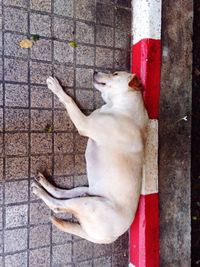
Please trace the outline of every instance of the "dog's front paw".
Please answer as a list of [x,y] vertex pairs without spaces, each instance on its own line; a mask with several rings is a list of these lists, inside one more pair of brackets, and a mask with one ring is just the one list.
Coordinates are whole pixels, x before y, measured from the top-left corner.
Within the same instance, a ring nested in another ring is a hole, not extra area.
[[59,83],[57,79],[50,76],[49,76],[46,81],[48,89],[49,88],[54,94],[58,94],[61,90],[62,92],[62,88]]

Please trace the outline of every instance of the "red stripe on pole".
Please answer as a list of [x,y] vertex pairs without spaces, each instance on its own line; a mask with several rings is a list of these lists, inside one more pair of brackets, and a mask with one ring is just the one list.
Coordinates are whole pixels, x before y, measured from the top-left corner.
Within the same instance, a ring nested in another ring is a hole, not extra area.
[[159,267],[159,228],[158,197],[158,193],[147,195],[141,195],[136,216],[132,225],[130,229],[130,261],[134,266],[139,267]]
[[144,98],[145,104],[149,114],[150,119],[158,119],[159,106],[160,84],[160,75],[161,53],[161,41],[147,38],[148,39],[143,39],[137,43],[132,46],[132,64],[131,69],[132,73],[136,73],[140,78],[144,86]]

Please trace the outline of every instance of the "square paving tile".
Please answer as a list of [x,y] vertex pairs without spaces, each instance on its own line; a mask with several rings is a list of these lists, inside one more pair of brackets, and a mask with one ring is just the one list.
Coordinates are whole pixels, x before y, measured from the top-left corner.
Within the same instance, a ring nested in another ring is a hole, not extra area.
[[39,14],[35,13],[31,13],[30,18],[30,33],[33,34],[38,34],[40,36],[51,37],[51,17],[48,15]]
[[[105,267],[109,267],[113,266],[112,264],[111,257],[106,257],[102,258],[94,259],[94,266],[96,267],[100,267],[104,266]],[[120,267],[124,266],[124,267],[129,265],[120,265]]]
[[51,40],[41,39],[39,39],[33,46],[31,50],[31,58],[34,59],[47,61],[51,61],[52,59],[52,55],[51,57],[52,51],[52,44]]
[[78,2],[80,3],[77,5],[76,6],[76,16],[77,18],[86,20],[93,21],[95,20],[95,2],[92,0],[83,0]]
[[46,87],[36,86],[31,86],[31,107],[36,108],[51,108],[52,106],[52,94],[50,90],[45,86]]
[[57,187],[65,189],[70,189],[74,187],[73,184],[73,176],[65,176],[67,177],[60,176],[62,177],[56,176],[58,177],[54,177],[53,180],[53,181]]
[[4,70],[5,78],[6,81],[23,82],[27,82],[28,80],[28,62],[23,60],[7,58],[5,58],[5,66]]
[[28,134],[26,133],[17,133],[11,134],[11,133],[9,134],[5,134],[5,154],[8,155],[19,155],[24,156],[28,154]]
[[127,254],[121,253],[119,253],[112,256],[112,266],[116,267],[127,266],[128,266],[128,259]]
[[29,247],[31,248],[35,248],[43,246],[50,245],[50,225],[39,225],[37,226],[31,226],[29,234]]
[[1,206],[0,211],[0,230],[4,229],[3,228],[3,210]]
[[1,82],[0,84],[0,106],[4,105],[3,104],[3,88]]
[[73,17],[73,13],[74,1],[72,0],[67,0],[69,1],[63,0],[54,0],[54,13],[60,15],[64,16]]
[[5,253],[6,252],[13,252],[27,249],[27,229],[25,228],[23,228],[21,229],[6,230],[4,233]]
[[74,255],[73,254],[74,260],[75,262],[80,261],[82,261],[92,258],[93,248],[93,243],[90,242],[85,240],[79,240],[81,241],[77,241],[73,243],[73,247]]
[[37,202],[35,203],[30,203],[30,222],[31,226],[33,223],[34,225],[46,223],[50,222],[51,211],[46,205],[44,202]]
[[4,0],[4,5],[16,6],[17,7],[22,7],[26,8],[28,3],[27,0]]
[[52,229],[52,240],[53,244],[58,244],[67,243],[67,242],[72,240],[72,236],[70,234],[66,233],[65,233],[61,231],[56,227],[53,224]]
[[0,231],[0,253],[4,252],[3,251],[3,233],[4,232]]
[[39,130],[45,132],[47,132],[50,128],[50,131],[53,127],[52,126],[52,111],[50,110],[41,110],[33,109],[35,110],[31,110],[31,130]]
[[88,186],[88,180],[87,175],[75,175],[74,178],[74,185],[75,187],[80,186]]
[[96,16],[97,24],[101,24],[113,26],[114,24],[114,6],[109,6],[99,3],[97,3],[96,10]]
[[4,54],[7,56],[11,56],[15,55],[17,57],[27,58],[28,54],[28,50],[26,49],[22,49],[19,44],[21,40],[22,40],[28,37],[19,34],[11,33],[8,32],[4,34],[4,45],[5,49],[4,50]]
[[71,262],[72,249],[71,248],[71,243],[66,243],[68,244],[60,245],[53,245],[52,250],[52,266],[66,267],[66,264]]
[[131,46],[131,33],[126,33],[128,32],[123,31],[120,29],[116,29],[115,32],[115,47],[117,48],[121,48],[129,50]]
[[55,133],[54,136],[54,153],[58,154],[61,153],[73,153],[73,134],[71,133]]
[[5,84],[5,105],[11,107],[28,107],[29,102],[28,97],[29,93],[28,91],[28,87],[27,85],[11,84]]
[[27,262],[27,252],[21,252],[23,253],[18,253],[11,255],[9,255],[5,256],[5,267],[9,267],[13,266],[13,262],[15,267],[28,267]]
[[55,176],[59,176],[72,175],[74,172],[74,162],[73,155],[56,155],[54,158],[55,162],[54,163],[54,172]]
[[5,17],[4,24],[4,29],[7,30],[14,31],[22,33],[27,33],[28,29],[28,15],[27,11],[14,8],[10,7],[5,7],[4,10],[4,19]]
[[0,57],[0,80],[4,79],[3,78],[3,64],[2,57]]
[[7,157],[5,161],[5,170],[6,180],[13,179],[21,179],[28,178],[28,168],[29,166],[28,157],[10,157],[12,158]]
[[115,51],[114,60],[114,65],[116,70],[128,70],[129,72],[130,66],[130,52],[118,50]]
[[54,17],[54,37],[59,38],[57,39],[62,39],[66,41],[71,41],[73,39],[74,33],[74,23],[72,19],[62,18],[58,17]]
[[28,130],[29,126],[29,111],[26,109],[6,109],[5,112],[5,131],[21,131]]
[[32,156],[31,159],[31,177],[35,177],[38,171],[46,173],[49,175],[51,174],[52,170],[52,156],[48,155],[41,155],[37,156]]
[[0,181],[4,180],[3,179],[3,166],[4,168],[3,163],[3,158],[0,158]]
[[69,117],[67,113],[67,111],[60,111],[56,110],[55,112],[54,110],[54,130],[61,131],[67,131],[71,132],[73,129],[73,124]]
[[51,1],[47,0],[30,0],[30,8],[34,10],[49,12],[51,12]]
[[102,26],[98,25],[100,26],[96,26],[96,44],[99,45],[110,47],[112,47],[114,43],[114,29],[110,27],[106,26]]
[[93,263],[92,260],[88,260],[90,261],[85,261],[77,263],[76,264],[75,266],[78,267],[93,267]]
[[77,87],[86,88],[91,88],[89,89],[93,88],[93,76],[94,70],[92,69],[77,68],[76,71],[76,85]]
[[71,47],[67,42],[64,42],[54,41],[54,57],[55,61],[62,63],[73,63],[73,59],[74,51],[75,48]]
[[5,227],[8,228],[23,226],[26,226],[28,222],[28,205],[13,205],[15,206],[10,206],[6,208],[5,215]]
[[66,66],[62,64],[54,64],[54,76],[58,79],[62,86],[72,87],[74,84],[74,68],[72,67]]
[[123,31],[128,31],[128,32],[130,31],[131,23],[131,10],[129,9],[119,8],[118,7],[116,11],[115,26]]
[[4,131],[3,130],[3,110],[4,109],[0,108],[0,132]]
[[96,66],[99,67],[108,68],[112,68],[113,64],[113,50],[111,49],[97,47],[96,50]]
[[131,0],[117,0],[116,3],[116,4],[124,7],[131,8]]
[[88,109],[92,110],[94,107],[94,100],[93,102],[94,92],[90,90],[79,89],[81,90],[76,90],[76,101],[80,108],[84,109]]
[[80,65],[84,65],[93,66],[94,64],[94,60],[95,52],[94,47],[85,46],[79,45],[76,50],[76,63]]
[[5,203],[8,204],[13,203],[17,203],[24,202],[28,200],[28,181],[19,181],[15,182],[7,182],[5,185]]
[[88,23],[89,22],[84,22],[76,21],[76,39],[79,43],[80,42],[91,44],[94,44],[94,40],[95,32],[94,24]]
[[81,174],[85,174],[86,172],[86,168],[85,155],[81,155],[82,154],[78,155],[75,155],[75,171],[76,175]]
[[30,267],[34,266],[41,267],[50,267],[50,247],[46,248],[42,248],[34,250],[31,250],[29,256],[29,263]]
[[52,76],[52,65],[48,63],[35,62],[31,62],[30,65],[30,77],[31,83],[44,84],[46,85],[46,79],[50,76]]
[[31,153],[34,154],[47,154],[52,152],[52,134],[50,133],[32,133],[31,136]]
[[85,153],[87,143],[88,139],[87,137],[84,137],[77,133],[76,133],[74,138],[75,142],[74,140],[75,146],[75,151],[76,155],[78,153],[83,153],[81,154]]
[[0,156],[3,156],[3,134],[0,133]]
[[105,244],[107,245],[101,244],[94,244],[94,256],[95,258],[104,256],[111,255],[112,251],[112,244]]

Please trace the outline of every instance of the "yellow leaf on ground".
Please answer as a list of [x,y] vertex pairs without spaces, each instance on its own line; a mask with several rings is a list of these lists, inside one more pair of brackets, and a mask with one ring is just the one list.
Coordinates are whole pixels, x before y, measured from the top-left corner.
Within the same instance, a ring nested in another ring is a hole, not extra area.
[[19,44],[21,48],[26,48],[24,49],[32,48],[33,44],[33,41],[28,39],[25,39],[21,40]]

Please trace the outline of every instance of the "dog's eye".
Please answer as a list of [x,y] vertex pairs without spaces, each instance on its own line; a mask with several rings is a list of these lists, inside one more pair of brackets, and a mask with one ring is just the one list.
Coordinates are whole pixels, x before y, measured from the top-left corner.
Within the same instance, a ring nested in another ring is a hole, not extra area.
[[116,76],[119,74],[117,73],[112,74],[115,76]]

